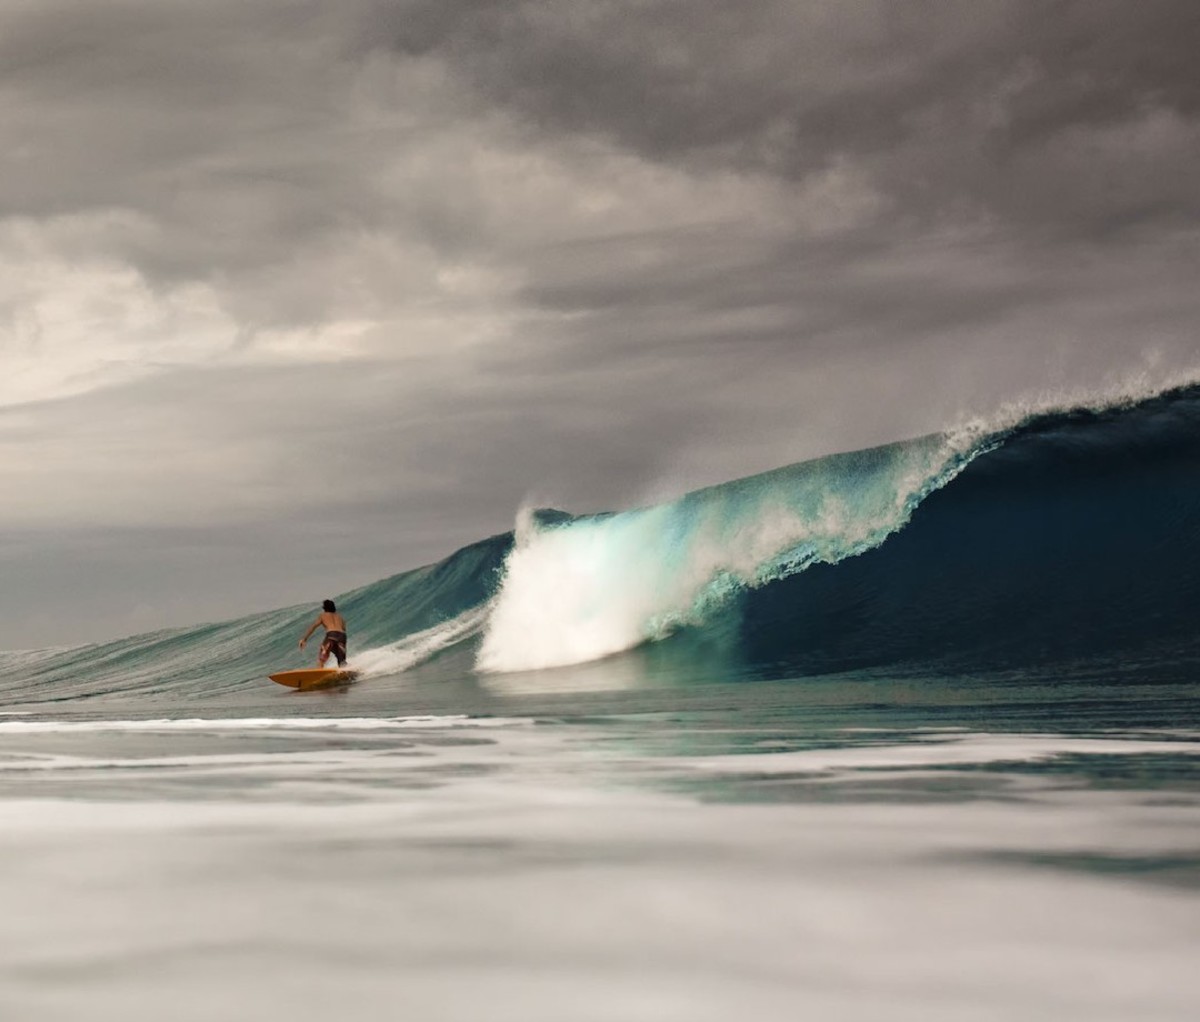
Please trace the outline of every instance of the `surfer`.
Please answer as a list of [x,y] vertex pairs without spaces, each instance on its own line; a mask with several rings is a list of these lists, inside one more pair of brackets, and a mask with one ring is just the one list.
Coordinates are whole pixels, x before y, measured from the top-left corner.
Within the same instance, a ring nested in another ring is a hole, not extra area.
[[339,667],[344,667],[346,663],[346,652],[347,638],[345,621],[332,600],[325,599],[322,611],[310,626],[305,634],[299,641],[299,648],[304,649],[308,638],[320,627],[325,627],[325,635],[319,651],[318,666],[322,668],[331,654],[335,655]]

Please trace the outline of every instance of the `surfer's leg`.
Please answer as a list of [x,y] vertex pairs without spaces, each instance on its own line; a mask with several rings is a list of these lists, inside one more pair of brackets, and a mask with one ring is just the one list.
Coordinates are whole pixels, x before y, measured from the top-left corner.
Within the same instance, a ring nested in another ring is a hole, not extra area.
[[321,643],[318,659],[318,666],[324,668],[330,654],[330,642],[327,640]]
[[331,654],[335,656],[339,667],[345,667],[347,656],[346,652],[347,638],[344,632],[337,630],[331,630],[326,633],[324,647],[326,656]]

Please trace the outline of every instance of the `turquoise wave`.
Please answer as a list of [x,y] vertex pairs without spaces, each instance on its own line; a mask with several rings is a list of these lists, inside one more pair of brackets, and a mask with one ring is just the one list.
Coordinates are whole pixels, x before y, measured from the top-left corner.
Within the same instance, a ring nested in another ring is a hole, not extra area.
[[[577,516],[551,511],[523,512],[514,531],[480,540],[438,563],[398,574],[336,597],[353,626],[352,662],[369,675],[403,671],[451,650],[468,651],[464,669],[506,673],[583,663],[653,644],[659,661],[691,643],[716,642],[744,675],[792,675],[861,669],[981,672],[1015,669],[1073,670],[1086,663],[1114,677],[1194,668],[1200,660],[1195,624],[1200,612],[1200,387],[1191,386],[1110,407],[1059,409],[797,464],[686,494],[676,501],[617,513]],[[0,691],[6,702],[76,700],[104,694],[218,694],[261,682],[263,674],[295,661],[295,642],[314,612],[308,603],[220,623],[164,631],[71,649],[12,655]]]

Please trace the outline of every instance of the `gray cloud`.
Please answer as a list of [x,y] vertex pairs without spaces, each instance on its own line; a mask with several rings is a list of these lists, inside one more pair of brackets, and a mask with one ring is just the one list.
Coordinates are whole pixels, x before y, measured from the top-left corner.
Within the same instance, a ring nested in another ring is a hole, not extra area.
[[[1200,209],[1200,185],[1188,169],[1200,159],[1200,132],[1195,119],[1199,85],[1191,57],[1200,43],[1200,17],[1187,3],[1093,4],[998,3],[901,5],[883,2],[833,5],[757,4],[677,8],[672,18],[651,4],[644,23],[620,4],[602,26],[528,33],[506,18],[510,31],[497,34],[512,47],[492,46],[475,66],[482,86],[538,122],[602,134],[650,158],[755,169],[795,179],[838,164],[856,165],[888,201],[893,221],[911,227],[972,218],[1096,242],[1116,231],[1153,222],[1190,225]],[[611,41],[604,49],[588,49],[594,37]],[[566,64],[573,72],[554,76]]]
[[104,608],[103,587],[80,584],[64,618],[63,572],[98,578],[136,563],[150,626],[368,581],[505,527],[523,499],[590,509],[640,501],[821,453],[911,435],[1046,387],[1113,387],[1134,373],[1168,374],[1196,366],[1194,251],[1200,152],[1200,15],[1184,0],[936,3],[673,0],[553,3],[446,0],[168,4],[143,0],[0,2],[0,354],[0,463],[9,491],[0,508],[0,568],[23,583],[0,644],[65,640],[123,622]]

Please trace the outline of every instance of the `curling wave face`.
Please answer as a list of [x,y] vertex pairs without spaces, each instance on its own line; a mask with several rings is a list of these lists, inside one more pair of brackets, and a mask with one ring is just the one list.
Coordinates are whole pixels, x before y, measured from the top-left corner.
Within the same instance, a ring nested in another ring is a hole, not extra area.
[[750,671],[814,673],[866,668],[980,671],[1038,666],[1191,665],[1199,659],[1194,638],[1200,598],[1200,388],[1186,387],[1135,402],[1012,416],[1000,425],[975,424],[957,431],[799,464],[688,494],[677,502],[611,515],[545,523],[525,517],[486,625],[478,666],[487,671],[526,670],[588,661],[674,634],[714,644]]

